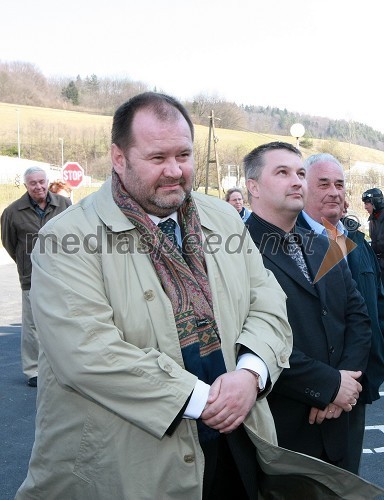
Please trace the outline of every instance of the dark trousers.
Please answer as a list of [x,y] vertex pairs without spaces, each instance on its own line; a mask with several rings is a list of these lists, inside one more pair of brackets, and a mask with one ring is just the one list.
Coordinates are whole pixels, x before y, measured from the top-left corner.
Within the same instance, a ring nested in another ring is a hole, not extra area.
[[242,426],[230,434],[222,435],[218,438],[201,444],[205,458],[205,465],[203,489],[203,500],[256,500],[258,497],[258,483],[257,478],[259,468],[256,457],[256,450],[254,446],[251,442]]
[[349,429],[348,448],[348,452],[343,460],[341,467],[358,475],[363,445],[363,441],[365,428],[365,416],[366,404],[357,402],[356,407],[355,405],[350,413],[349,411]]

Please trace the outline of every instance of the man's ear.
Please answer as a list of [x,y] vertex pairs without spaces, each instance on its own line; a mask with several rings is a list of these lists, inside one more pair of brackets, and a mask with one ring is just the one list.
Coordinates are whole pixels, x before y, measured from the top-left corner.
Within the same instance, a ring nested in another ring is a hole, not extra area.
[[111,147],[111,154],[112,164],[114,169],[120,177],[123,173],[126,167],[126,159],[124,154],[120,147],[113,143]]
[[259,198],[259,186],[257,181],[253,179],[248,179],[246,183],[247,187],[248,190],[252,197],[253,198]]

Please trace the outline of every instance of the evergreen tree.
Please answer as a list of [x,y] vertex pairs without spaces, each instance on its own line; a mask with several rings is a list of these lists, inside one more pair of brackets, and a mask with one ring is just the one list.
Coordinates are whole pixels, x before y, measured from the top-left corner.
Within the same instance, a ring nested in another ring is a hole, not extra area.
[[70,102],[72,102],[72,104],[77,105],[79,104],[79,94],[78,90],[74,81],[70,81],[68,85],[62,89],[62,97],[66,100]]

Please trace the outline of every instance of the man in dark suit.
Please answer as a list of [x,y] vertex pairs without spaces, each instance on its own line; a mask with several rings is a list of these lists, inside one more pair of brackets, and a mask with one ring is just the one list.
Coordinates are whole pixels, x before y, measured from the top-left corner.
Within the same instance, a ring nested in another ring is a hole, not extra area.
[[371,347],[367,367],[361,382],[362,390],[357,405],[349,417],[349,425],[353,431],[350,435],[349,452],[347,457],[349,470],[358,473],[362,450],[365,425],[365,406],[380,398],[379,389],[384,379],[384,294],[379,265],[373,250],[366,240],[363,233],[358,230],[359,224],[355,219],[346,217],[342,223],[345,205],[345,183],[343,167],[335,157],[326,153],[309,156],[305,161],[304,165],[306,169],[309,196],[304,209],[298,216],[297,224],[318,234],[326,234],[327,229],[323,224],[329,224],[345,237],[347,252],[346,259],[350,270],[359,290],[365,301],[371,322],[372,336]]
[[[371,331],[364,301],[357,290],[342,254],[337,244],[322,236],[295,227],[297,216],[303,208],[307,194],[306,174],[299,150],[287,143],[275,142],[258,147],[244,158],[245,173],[253,212],[247,222],[250,233],[263,256],[264,265],[273,272],[287,295],[288,316],[293,332],[294,346],[290,361],[290,368],[283,371],[268,399],[275,421],[280,446],[311,455],[338,466],[345,467],[345,457],[348,453],[349,415],[356,405],[361,389],[360,380],[366,369],[371,339]],[[323,271],[320,280],[318,272],[321,267]]]

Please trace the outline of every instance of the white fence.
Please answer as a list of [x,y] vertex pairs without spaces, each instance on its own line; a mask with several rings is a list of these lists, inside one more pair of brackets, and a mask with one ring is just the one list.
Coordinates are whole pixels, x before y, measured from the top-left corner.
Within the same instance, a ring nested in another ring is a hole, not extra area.
[[[42,162],[19,158],[3,156],[0,156],[0,184],[9,184],[16,185],[23,184],[23,175],[26,169],[33,166],[38,166],[44,169],[47,173],[49,181],[61,179],[61,168]],[[91,176],[84,176],[84,180],[81,186],[91,186]]]

